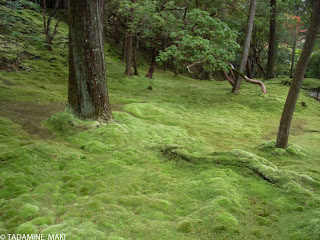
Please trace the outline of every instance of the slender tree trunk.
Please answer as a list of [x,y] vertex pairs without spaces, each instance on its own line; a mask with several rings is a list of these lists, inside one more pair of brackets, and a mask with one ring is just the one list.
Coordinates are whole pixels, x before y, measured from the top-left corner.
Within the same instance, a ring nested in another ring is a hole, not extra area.
[[104,7],[104,0],[70,0],[69,19],[69,75],[68,98],[68,104],[75,114],[84,119],[93,119],[105,121],[112,121],[112,115],[108,95],[105,71],[104,44],[103,31],[104,15],[103,17]]
[[249,78],[252,78],[252,72],[250,64],[250,61],[247,61],[246,67],[247,71],[247,74]]
[[139,41],[137,37],[134,37],[134,46],[133,57],[133,61],[134,75],[139,75],[137,65],[137,52],[139,44]]
[[127,38],[127,45],[126,52],[127,50],[126,57],[126,66],[125,75],[128,76],[133,76],[132,65],[132,35],[128,35]]
[[69,8],[69,0],[64,0],[63,3],[63,8],[66,10],[70,9]]
[[271,10],[270,23],[270,28],[269,43],[268,58],[267,63],[266,74],[264,78],[265,80],[270,79],[274,77],[274,65],[276,57],[276,50],[277,46],[276,39],[276,18],[277,14],[276,5],[276,0],[271,0],[270,3]]
[[212,72],[210,71],[205,71],[205,79],[208,80],[212,80]]
[[288,144],[289,133],[293,114],[302,84],[303,80],[310,58],[313,49],[316,42],[317,38],[320,28],[320,0],[316,0],[314,4],[313,14],[312,15],[309,28],[305,42],[300,56],[296,68],[294,75],[282,114],[279,128],[277,138],[276,147],[281,148],[286,148]]
[[156,58],[158,51],[157,47],[156,49],[155,47],[153,51],[152,59],[148,73],[147,72],[146,77],[151,78],[153,78],[153,74],[156,67]]
[[178,67],[176,64],[174,67],[174,75],[176,78],[179,74]]
[[123,44],[121,58],[121,62],[124,62],[126,56],[127,50],[127,36],[125,33],[125,36],[123,38]]
[[[133,43],[133,38],[131,30],[129,29],[127,32],[127,43],[126,52],[127,50],[126,57],[126,66],[125,75],[129,76],[133,76],[132,65],[133,55],[132,51]],[[128,19],[129,26],[132,23],[133,19],[133,8],[131,8],[130,11],[130,15]],[[135,0],[132,0],[132,3],[135,3]]]
[[[256,5],[256,0],[251,0],[250,3],[249,17],[248,18],[247,24],[245,37],[243,49],[240,63],[239,68],[239,72],[244,73],[244,72],[248,57],[250,45],[252,32],[253,28],[255,11]],[[240,75],[237,79],[236,83],[233,85],[232,92],[234,93],[238,93],[240,88],[241,83],[241,79]]]
[[290,73],[289,77],[292,78],[293,78],[293,73],[294,67],[295,57],[296,45],[296,41],[294,41],[292,50],[291,59],[291,64]]

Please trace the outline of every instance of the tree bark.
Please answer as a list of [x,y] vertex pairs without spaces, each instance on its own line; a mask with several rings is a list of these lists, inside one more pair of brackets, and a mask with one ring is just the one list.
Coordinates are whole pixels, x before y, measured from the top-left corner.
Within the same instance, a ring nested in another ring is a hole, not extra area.
[[93,119],[105,121],[111,121],[112,117],[107,88],[105,69],[103,27],[104,19],[103,15],[104,9],[104,0],[70,0],[69,19],[69,75],[68,98],[68,104],[75,114],[84,119]]
[[134,46],[133,57],[133,61],[134,75],[139,75],[137,65],[137,52],[139,44],[139,41],[137,37],[135,37],[134,40]]
[[156,67],[156,57],[158,53],[158,49],[156,48],[154,48],[153,52],[152,59],[148,73],[147,72],[146,77],[151,78],[153,78],[153,74]]
[[[247,23],[246,31],[243,49],[240,63],[239,68],[239,72],[244,73],[244,72],[248,57],[250,45],[252,32],[253,28],[255,11],[256,5],[256,0],[251,0],[250,3],[249,15]],[[234,93],[238,93],[240,88],[241,83],[241,79],[240,75],[237,79],[236,83],[233,85],[232,92]]]
[[310,58],[313,49],[316,42],[317,38],[320,28],[320,0],[316,0],[314,4],[313,14],[312,15],[309,28],[305,42],[298,62],[296,68],[286,101],[284,107],[282,114],[277,137],[276,147],[281,148],[285,148],[288,146],[288,142],[289,134],[292,118],[296,104],[302,84],[303,80]]
[[126,66],[125,75],[128,76],[133,76],[132,65],[132,36],[129,32],[129,35],[127,37],[127,43],[126,52],[127,50],[126,57]]
[[176,64],[174,67],[174,77],[178,77],[179,73],[178,67]]
[[124,62],[126,56],[127,50],[127,37],[126,34],[123,38],[123,44],[121,58],[121,62]]
[[204,72],[205,74],[205,79],[208,80],[212,80],[212,72],[210,71],[206,71]]
[[248,60],[246,65],[247,73],[247,74],[249,78],[252,78],[252,70],[250,64],[250,63]]
[[[125,75],[128,76],[133,76],[132,65],[132,60],[133,55],[132,50],[133,40],[133,36],[132,32],[130,28],[128,28],[127,33],[127,38],[126,55],[126,66]],[[134,9],[132,7],[130,10],[130,15],[128,18],[128,22],[129,26],[132,22],[133,20],[133,13]],[[132,3],[135,3],[135,0],[132,0]]]
[[277,43],[276,42],[276,18],[277,14],[276,5],[276,0],[271,0],[270,3],[271,10],[270,23],[270,28],[269,43],[268,58],[267,63],[266,74],[264,78],[265,80],[270,79],[274,77],[274,65],[276,57],[276,47]]
[[294,41],[292,50],[291,59],[291,65],[289,77],[292,78],[293,78],[294,63],[295,59],[296,42],[297,41]]

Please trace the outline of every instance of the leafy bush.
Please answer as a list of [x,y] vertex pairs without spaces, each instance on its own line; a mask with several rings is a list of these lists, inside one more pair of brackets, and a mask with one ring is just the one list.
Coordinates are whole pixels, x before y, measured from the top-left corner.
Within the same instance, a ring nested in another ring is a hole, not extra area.
[[320,78],[320,51],[317,51],[317,52],[313,54],[310,60],[310,61],[307,72],[307,77],[314,78]]

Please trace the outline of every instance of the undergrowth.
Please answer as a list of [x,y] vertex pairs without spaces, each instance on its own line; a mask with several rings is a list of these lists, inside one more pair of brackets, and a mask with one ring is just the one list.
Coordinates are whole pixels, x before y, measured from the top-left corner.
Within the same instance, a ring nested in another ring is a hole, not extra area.
[[13,117],[18,105],[27,106],[32,112],[32,106],[47,108],[51,104],[65,103],[67,99],[68,60],[67,23],[60,23],[51,53],[45,46],[41,14],[31,10],[14,11],[0,5],[1,22],[0,37],[1,62],[0,81],[0,102],[12,104],[12,115],[0,116],[0,234],[21,233],[66,234],[66,239],[276,239],[320,239],[319,183],[320,179],[319,120],[320,105],[303,90],[299,98],[292,126],[289,147],[285,150],[275,148],[275,139],[282,109],[288,89],[279,78],[265,82],[268,94],[262,95],[257,87],[244,82],[239,95],[233,95],[227,82],[199,81],[184,76],[174,77],[173,73],[157,70],[153,79],[144,78],[148,66],[141,61],[140,75],[128,78],[123,75],[124,66],[118,59],[117,48],[109,44],[105,45],[108,87],[115,122],[109,124],[81,120],[63,109],[39,124],[39,129],[47,130],[51,138],[40,139],[21,125],[21,119],[28,120],[28,111],[22,116]]

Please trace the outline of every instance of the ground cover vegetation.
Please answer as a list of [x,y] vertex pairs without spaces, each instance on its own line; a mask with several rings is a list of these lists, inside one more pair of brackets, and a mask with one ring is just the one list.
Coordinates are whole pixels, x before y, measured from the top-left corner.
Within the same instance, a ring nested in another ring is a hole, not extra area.
[[[278,44],[274,68],[274,78],[264,81],[268,93],[263,95],[255,85],[243,81],[240,94],[232,94],[229,81],[200,81],[194,78],[209,78],[217,76],[217,71],[229,69],[228,61],[238,67],[249,7],[249,1],[213,1],[208,4],[204,1],[156,1],[108,1],[106,11],[106,35],[108,40],[104,45],[107,81],[113,119],[112,123],[80,119],[67,108],[69,70],[68,66],[69,28],[66,17],[62,18],[49,48],[43,26],[43,11],[37,4],[26,1],[0,1],[0,234],[15,233],[66,234],[67,239],[310,239],[320,238],[320,141],[319,104],[306,90],[318,88],[317,67],[319,44],[315,47],[307,73],[296,105],[289,146],[284,149],[275,147],[280,117],[291,82],[289,77],[293,47],[280,39],[292,28],[286,28],[281,18],[288,15],[278,13],[293,9],[307,27],[312,8],[303,1],[277,1]],[[252,78],[262,77],[267,61],[269,24],[265,24],[271,13],[269,1],[257,1],[255,20],[245,74]],[[58,8],[52,20],[53,27],[66,12]],[[125,61],[131,41],[132,61]],[[140,75],[128,74],[128,63]],[[301,47],[297,40],[294,53],[299,55]],[[46,12],[50,17],[50,3]],[[212,39],[217,45],[208,44]]]

